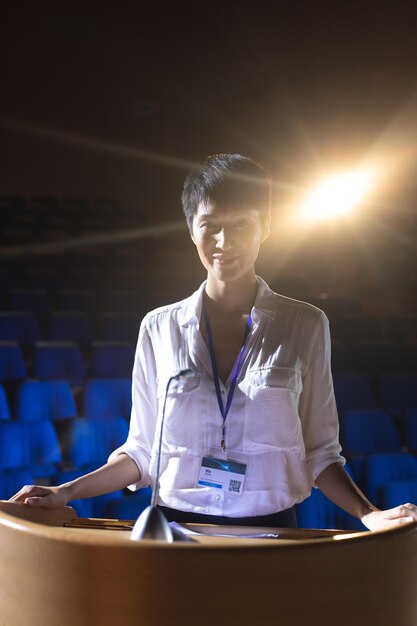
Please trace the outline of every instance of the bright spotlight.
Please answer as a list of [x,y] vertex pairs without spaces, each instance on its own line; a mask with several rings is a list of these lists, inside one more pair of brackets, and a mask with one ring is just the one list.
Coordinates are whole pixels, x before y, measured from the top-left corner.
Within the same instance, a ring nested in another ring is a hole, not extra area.
[[346,215],[358,204],[362,201],[369,190],[371,186],[373,179],[371,172],[364,170],[358,170],[350,172],[343,173],[329,177],[321,182],[318,187],[311,192],[302,205],[300,209],[300,216],[306,218],[315,220],[331,218]]

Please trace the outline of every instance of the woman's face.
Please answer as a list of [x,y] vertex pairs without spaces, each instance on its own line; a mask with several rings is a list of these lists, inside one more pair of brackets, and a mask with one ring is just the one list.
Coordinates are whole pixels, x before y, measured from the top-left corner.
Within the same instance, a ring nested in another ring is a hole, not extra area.
[[245,207],[227,208],[218,207],[208,204],[200,204],[193,220],[191,237],[196,247],[201,261],[211,278],[224,282],[236,280],[245,276],[254,274],[254,264],[258,255],[260,246],[269,233],[269,224],[263,223],[259,209]]

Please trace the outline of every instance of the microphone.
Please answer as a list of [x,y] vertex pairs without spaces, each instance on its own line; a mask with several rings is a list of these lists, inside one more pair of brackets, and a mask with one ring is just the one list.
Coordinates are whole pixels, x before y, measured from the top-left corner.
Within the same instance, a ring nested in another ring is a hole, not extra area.
[[177,541],[195,541],[188,536],[178,531],[171,528],[168,521],[162,512],[157,506],[159,492],[161,455],[166,402],[170,387],[173,382],[185,381],[194,377],[195,373],[190,369],[183,369],[169,378],[166,387],[161,419],[161,427],[159,437],[159,442],[155,483],[150,505],[141,513],[134,526],[130,536],[130,540],[161,540],[170,543]]

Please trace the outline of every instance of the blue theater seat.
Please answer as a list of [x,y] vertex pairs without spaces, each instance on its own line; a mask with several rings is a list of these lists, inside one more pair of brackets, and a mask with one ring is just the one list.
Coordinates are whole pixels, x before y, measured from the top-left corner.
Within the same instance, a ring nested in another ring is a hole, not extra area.
[[0,472],[0,499],[7,500],[17,493],[23,486],[32,484],[34,483],[34,479],[31,473],[26,469],[17,468],[19,469],[15,469],[7,470]]
[[380,491],[383,486],[392,480],[417,479],[417,458],[410,454],[404,453],[398,453],[394,454],[375,454],[368,456],[365,462],[365,490],[366,494],[375,505],[382,507],[383,505]]
[[413,454],[417,454],[417,407],[412,409],[407,409],[405,412],[404,424],[405,438],[405,443],[407,447]]
[[33,371],[34,377],[42,379],[63,379],[69,381],[71,385],[80,385],[85,377],[85,367],[81,351],[78,345],[73,342],[59,342],[46,341],[37,343],[35,349]]
[[400,373],[383,373],[380,377],[380,391],[381,403],[384,408],[388,410],[403,410],[409,408],[417,407],[417,373],[413,372],[404,372]]
[[344,455],[348,460],[355,480],[363,486],[364,476],[364,462],[367,455],[380,453],[392,453],[401,452],[401,445],[400,436],[389,414],[381,410],[351,410],[345,412],[340,421],[340,439]]
[[356,371],[371,375],[377,375],[383,372],[394,372],[401,371],[404,367],[404,361],[400,347],[397,343],[386,340],[373,340],[369,339],[354,343],[351,347],[352,360]]
[[62,456],[56,432],[51,422],[46,421],[34,422],[27,422],[12,421],[8,422],[0,422],[0,471],[18,468],[28,470],[34,478],[50,478],[56,471],[58,464],[62,462]]
[[57,341],[72,341],[84,346],[92,343],[93,337],[93,331],[90,319],[85,312],[58,312],[54,311],[49,316],[48,323],[47,336],[48,340]]
[[37,288],[16,288],[11,291],[10,304],[10,309],[14,311],[22,311],[31,312],[37,316],[43,317],[48,313],[49,307],[49,302],[46,290]]
[[133,364],[134,360],[135,348],[132,344],[125,342],[112,342],[98,341],[93,343],[91,352],[90,373],[90,377],[108,378],[121,377],[130,378],[132,374]]
[[140,317],[138,314],[128,313],[114,313],[108,312],[101,315],[99,324],[100,330],[100,339],[107,341],[119,341],[133,343],[137,340],[140,322]]
[[83,395],[82,412],[85,417],[97,417],[102,418],[118,416],[130,417],[132,400],[131,397],[131,378],[113,378],[111,379],[91,379],[87,380],[84,386]]
[[22,351],[18,343],[14,341],[0,341],[0,381],[6,382],[19,380],[27,377],[27,370]]
[[296,506],[297,518],[297,523],[300,528],[312,528],[333,529],[338,527],[337,508],[319,489],[313,489],[311,495],[302,502]]
[[0,383],[0,420],[10,420],[11,416],[8,399],[4,387]]
[[368,377],[364,375],[356,374],[336,374],[333,376],[335,395],[338,409],[340,412],[352,409],[372,409],[376,408],[376,400],[371,387]]
[[57,305],[59,310],[66,311],[83,311],[92,317],[96,314],[97,306],[97,295],[92,291],[80,290],[74,289],[72,290],[61,290],[57,296]]
[[129,520],[136,520],[145,508],[150,505],[152,492],[149,486],[148,488],[141,489],[137,492],[131,495],[110,499],[106,502],[103,508],[103,517],[114,519]]
[[31,345],[40,340],[40,330],[38,320],[34,314],[29,312],[18,312],[10,311],[8,312],[0,311],[0,341],[9,340],[16,341],[23,345]]
[[28,421],[51,420],[58,420],[77,417],[77,411],[72,390],[68,381],[60,380],[43,381],[35,380],[27,380],[20,384],[17,391],[16,404],[16,415],[17,419]]
[[74,468],[91,470],[91,467],[96,467],[107,462],[108,457],[112,451],[121,445],[126,441],[128,433],[128,422],[122,417],[102,418],[80,418],[73,420],[70,424],[70,428],[67,437],[67,448],[63,450],[65,462],[70,464]]
[[401,504],[417,502],[417,478],[412,479],[402,480],[391,480],[381,487],[380,492],[380,506],[387,509],[392,508]]

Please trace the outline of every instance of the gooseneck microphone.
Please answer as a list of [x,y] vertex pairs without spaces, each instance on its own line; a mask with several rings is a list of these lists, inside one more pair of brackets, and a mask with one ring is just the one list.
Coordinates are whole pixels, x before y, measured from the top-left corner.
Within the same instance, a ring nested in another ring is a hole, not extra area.
[[185,381],[194,377],[195,373],[190,369],[184,369],[169,378],[166,387],[162,411],[157,460],[157,464],[154,488],[152,494],[151,503],[141,514],[137,520],[130,535],[130,539],[135,540],[161,540],[171,543],[175,541],[193,541],[190,537],[177,531],[172,530],[165,516],[157,505],[160,483],[160,466],[166,403],[170,387],[173,382],[178,382]]

